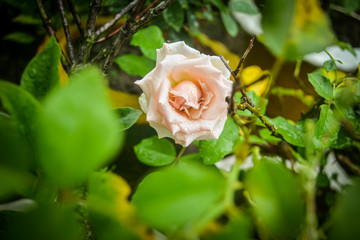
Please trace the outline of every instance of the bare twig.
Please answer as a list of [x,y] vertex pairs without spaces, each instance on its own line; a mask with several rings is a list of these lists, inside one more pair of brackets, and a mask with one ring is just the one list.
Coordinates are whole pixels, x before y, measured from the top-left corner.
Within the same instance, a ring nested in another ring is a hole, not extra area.
[[237,67],[234,72],[234,75],[237,76],[240,71],[241,67],[247,56],[251,50],[254,44],[255,38],[256,40],[256,36],[254,35],[252,35],[250,39],[249,45],[248,46],[246,50],[240,60]]
[[135,33],[143,27],[153,19],[162,13],[171,3],[176,0],[165,0],[155,7],[150,9],[145,15],[135,22],[135,18],[129,18],[119,31],[119,32],[111,47],[107,50],[106,57],[103,67],[103,73],[107,74],[116,56],[124,43],[131,35]]
[[360,21],[360,15],[355,12],[347,13],[345,8],[344,10],[344,8],[334,4],[330,4],[330,9],[334,10],[346,15],[350,16],[358,21]]
[[134,7],[139,0],[134,0],[124,8],[117,14],[116,14],[114,18],[109,21],[100,28],[95,32],[95,38],[96,38],[105,32],[110,28],[115,25],[116,22],[128,12]]
[[97,16],[101,8],[101,4],[102,0],[93,0],[90,6],[90,10],[86,27],[85,36],[85,38],[80,48],[80,50],[78,56],[78,62],[82,62],[83,63],[87,62],[88,58],[89,58],[92,47],[95,43],[94,38],[94,34]]
[[[54,30],[51,24],[51,20],[47,16],[45,8],[41,0],[36,0],[37,5],[41,18],[46,29],[49,35],[50,36],[54,36],[57,41],[58,42],[59,42],[57,38]],[[65,55],[61,49],[62,54],[60,59],[63,67],[64,67],[65,71],[68,72],[70,71],[70,64],[69,64],[67,59],[66,59]]]
[[62,22],[65,34],[66,39],[69,52],[70,62],[73,63],[74,63],[75,59],[74,50],[71,39],[70,31],[69,30],[68,23],[66,18],[63,4],[62,0],[58,0],[58,5],[60,12]]
[[69,8],[71,12],[75,22],[77,26],[79,31],[82,38],[84,37],[84,30],[81,24],[81,21],[79,16],[76,10],[75,6],[72,1],[73,0],[67,0],[69,7]]
[[154,0],[152,3],[139,14],[137,15],[136,20],[140,19],[146,12],[156,4],[158,4],[156,3],[160,0]]

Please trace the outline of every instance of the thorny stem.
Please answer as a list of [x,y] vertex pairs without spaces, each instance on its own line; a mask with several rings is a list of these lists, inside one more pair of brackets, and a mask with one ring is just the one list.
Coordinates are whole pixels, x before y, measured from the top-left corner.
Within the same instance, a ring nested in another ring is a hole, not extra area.
[[65,14],[64,8],[62,0],[58,0],[58,5],[60,12],[62,22],[65,34],[66,39],[69,52],[70,62],[73,63],[74,63],[75,59],[74,53],[74,49],[72,44],[71,37],[69,29],[67,20]]
[[245,60],[247,56],[251,50],[254,44],[254,42],[256,38],[255,34],[254,36],[253,34],[250,39],[250,41],[248,46],[246,50],[240,60],[237,67],[234,72],[234,75],[237,76],[240,71],[241,68],[243,63]]
[[[41,0],[35,0],[41,17],[43,23],[49,35],[50,36],[54,36],[57,41],[58,42],[59,42],[57,38],[54,30],[51,24],[51,20],[47,16],[45,8]],[[63,51],[61,50],[62,53],[61,58],[61,62],[66,72],[69,72],[70,70],[70,65],[67,60]]]
[[124,43],[131,35],[135,33],[143,27],[148,23],[154,18],[161,14],[171,3],[176,0],[165,0],[155,7],[150,9],[147,13],[136,22],[134,20],[136,19],[129,18],[126,22],[121,28],[118,34],[111,47],[107,50],[105,62],[103,66],[103,73],[107,74],[116,56]]
[[134,0],[124,8],[117,14],[116,14],[114,18],[109,21],[100,28],[95,32],[95,38],[96,38],[105,32],[110,28],[115,25],[116,22],[128,12],[135,6],[138,1],[139,0]]
[[84,37],[84,30],[81,24],[81,21],[79,16],[76,10],[75,6],[72,1],[73,0],[67,0],[69,7],[70,10],[72,14],[74,20],[77,26],[79,31],[82,38]]

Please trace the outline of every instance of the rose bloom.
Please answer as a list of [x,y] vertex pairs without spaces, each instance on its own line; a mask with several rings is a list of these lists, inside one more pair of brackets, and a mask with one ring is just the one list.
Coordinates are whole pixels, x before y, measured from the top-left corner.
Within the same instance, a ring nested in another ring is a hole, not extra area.
[[175,142],[184,146],[188,146],[193,140],[217,139],[223,130],[225,122],[227,118],[227,111],[228,105],[225,97],[230,96],[232,88],[232,82],[230,79],[230,73],[219,57],[202,54],[198,51],[188,46],[183,41],[172,43],[164,43],[163,47],[157,50],[157,56],[156,67],[142,79],[134,82],[140,86],[143,92],[139,99],[141,107],[147,115],[147,120],[153,128],[157,131],[159,138],[168,137],[175,139]]

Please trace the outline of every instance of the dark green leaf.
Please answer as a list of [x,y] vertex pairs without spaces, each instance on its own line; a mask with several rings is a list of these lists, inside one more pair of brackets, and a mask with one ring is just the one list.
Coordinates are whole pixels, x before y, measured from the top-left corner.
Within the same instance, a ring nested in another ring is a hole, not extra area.
[[319,187],[329,187],[330,185],[330,181],[327,175],[325,174],[327,173],[320,172],[317,176],[316,181],[316,185]]
[[189,10],[186,11],[187,20],[189,27],[191,33],[193,34],[197,34],[199,31],[199,24],[197,19],[195,13]]
[[3,39],[6,40],[8,40],[22,44],[31,44],[35,39],[36,38],[32,35],[26,32],[12,32],[12,33],[5,35]]
[[116,153],[120,146],[122,133],[118,131],[119,124],[117,123],[115,112],[110,109],[110,104],[107,96],[104,77],[102,73],[97,69],[93,67],[87,67],[82,71],[72,75],[69,84],[50,95],[44,103],[44,113],[40,116],[38,140],[40,159],[46,175],[54,183],[63,187],[73,186],[79,184],[85,180],[90,172],[102,166]]
[[320,69],[312,73],[308,74],[308,78],[310,82],[314,88],[317,93],[322,97],[329,101],[332,99],[333,94],[333,90],[332,85],[329,79],[325,77],[322,73]]
[[277,129],[277,132],[282,135],[287,142],[293,145],[298,146],[305,146],[304,139],[305,139],[305,135],[303,127],[299,124],[294,124],[281,117],[277,117],[273,119],[271,119],[271,121]]
[[298,181],[283,165],[268,161],[263,159],[259,161],[246,177],[245,182],[246,188],[249,192],[251,200],[254,202],[253,209],[258,219],[261,219],[261,225],[271,238],[278,239],[289,239],[295,237],[299,230],[303,219],[304,208],[301,198],[302,196],[300,191],[301,187]]
[[207,21],[212,22],[214,18],[213,15],[211,5],[204,5],[203,12],[202,12],[204,17]]
[[50,37],[49,41],[44,50],[30,61],[25,70],[21,78],[21,86],[29,92],[36,98],[40,100],[44,98],[52,89],[59,85],[59,67],[60,57],[61,51],[59,46],[54,37]]
[[163,13],[163,15],[165,20],[168,24],[168,25],[174,29],[178,32],[182,29],[184,22],[184,12],[179,2],[178,1],[174,1]]
[[234,19],[231,15],[229,11],[228,10],[226,11],[221,11],[220,13],[222,21],[225,27],[225,28],[230,36],[235,37],[238,33],[239,29],[237,24]]
[[340,125],[336,118],[335,117],[332,109],[327,105],[324,104],[320,106],[321,110],[319,119],[316,124],[315,127],[315,138],[316,138],[326,146],[328,146],[335,142],[337,140],[339,129],[340,131]]
[[360,204],[359,206],[360,198],[360,182],[358,178],[354,180],[354,184],[351,184],[339,198],[335,206],[333,214],[331,218],[332,228],[330,234],[330,239],[334,239],[351,240],[355,238],[360,235],[360,228],[357,226],[360,221]]
[[250,220],[244,215],[243,214],[239,217],[238,217],[231,219],[219,233],[217,233],[209,238],[208,240],[223,240],[228,239],[226,240],[235,239],[239,239],[243,240],[252,239],[250,234],[252,228]]
[[166,139],[160,139],[156,136],[154,136],[143,140],[133,148],[138,159],[143,163],[152,166],[161,166],[169,164],[175,160],[176,156],[176,151],[174,145]]
[[223,131],[218,139],[205,140],[201,140],[199,144],[199,152],[205,164],[209,165],[217,162],[224,158],[228,154],[232,152],[234,147],[237,142],[239,138],[239,131],[238,127],[231,118],[228,118],[225,124]]
[[155,61],[152,60],[144,56],[138,56],[134,54],[125,54],[121,56],[120,56],[115,59],[115,61],[122,70],[129,74],[133,75],[137,75],[143,77],[152,70],[155,66]]
[[189,7],[187,0],[179,0],[179,2],[182,8],[184,9],[188,9]]
[[133,203],[138,210],[140,217],[150,226],[166,232],[173,232],[191,221],[196,219],[202,214],[212,207],[215,202],[223,195],[225,182],[221,175],[214,169],[210,169],[194,163],[191,167],[187,164],[178,164],[160,171],[152,173],[145,177],[138,187],[132,199]]
[[30,94],[20,87],[9,82],[0,81],[0,98],[2,105],[7,111],[10,115],[12,120],[17,126],[21,133],[28,137],[32,137],[38,112],[41,111],[41,106],[37,100]]
[[214,5],[221,11],[226,11],[227,9],[227,8],[224,4],[222,0],[210,0],[210,2]]
[[135,123],[142,113],[141,111],[133,108],[127,107],[121,107],[123,108],[119,108],[115,109],[116,112],[119,118],[120,128],[118,129],[122,130],[126,130],[132,126]]
[[153,60],[156,60],[156,49],[157,49],[161,48],[165,40],[164,40],[161,29],[158,27],[154,25],[153,25],[143,29],[142,29],[135,33],[132,37],[130,44],[134,46],[139,46],[143,54],[147,57]]
[[259,13],[257,9],[253,4],[251,1],[241,0],[234,0],[236,1],[231,1],[230,6],[229,6],[231,10],[244,13],[251,15],[257,14]]
[[330,148],[339,149],[343,149],[348,147],[351,146],[353,140],[349,135],[344,129],[345,128],[340,128],[336,141],[331,144]]
[[336,69],[336,64],[334,60],[332,59],[325,61],[324,64],[324,68],[327,72],[332,71]]

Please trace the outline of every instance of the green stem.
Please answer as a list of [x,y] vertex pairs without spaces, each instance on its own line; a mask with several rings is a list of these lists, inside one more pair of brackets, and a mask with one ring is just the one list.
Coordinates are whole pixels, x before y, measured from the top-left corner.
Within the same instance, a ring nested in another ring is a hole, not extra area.
[[177,156],[175,160],[175,162],[179,160],[182,156],[184,153],[186,149],[186,147],[182,147],[182,148]]

